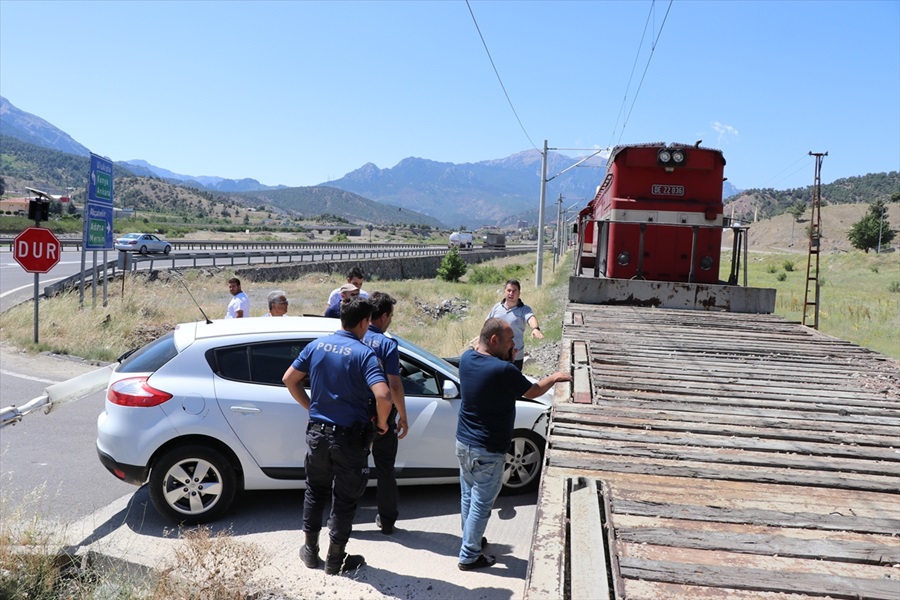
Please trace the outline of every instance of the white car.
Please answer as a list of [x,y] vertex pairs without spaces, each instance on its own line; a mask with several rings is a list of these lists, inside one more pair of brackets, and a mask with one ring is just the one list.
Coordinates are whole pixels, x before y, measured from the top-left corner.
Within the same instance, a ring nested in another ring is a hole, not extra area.
[[[111,376],[104,411],[99,415],[97,445],[100,461],[116,478],[140,486],[149,479],[150,496],[159,513],[177,522],[202,523],[221,517],[240,491],[305,488],[305,433],[309,413],[290,396],[281,381],[284,372],[308,342],[336,331],[336,320],[317,317],[285,317],[277,319],[237,319],[179,324],[174,331],[123,357]],[[398,485],[452,483],[460,479],[455,449],[455,436],[460,399],[457,367],[395,335],[399,346],[410,433],[399,444],[396,469]],[[539,483],[552,394],[533,400],[518,400],[514,438],[508,453],[503,485],[505,493],[535,490]]]
[[115,249],[122,251],[134,251],[145,255],[149,253],[155,253],[160,252],[167,255],[171,252],[171,245],[165,240],[153,234],[143,233],[129,233],[117,239],[114,245]]

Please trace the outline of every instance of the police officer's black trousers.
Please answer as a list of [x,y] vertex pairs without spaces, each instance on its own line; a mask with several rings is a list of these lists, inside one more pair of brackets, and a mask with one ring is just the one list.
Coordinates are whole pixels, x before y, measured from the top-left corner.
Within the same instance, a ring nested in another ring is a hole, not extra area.
[[358,501],[363,494],[368,481],[368,447],[362,443],[359,435],[353,436],[348,432],[340,433],[309,430],[306,435],[307,446],[306,465],[306,479],[307,487],[304,498],[303,532],[314,533],[320,531],[325,507],[330,499],[332,503],[330,518],[331,526],[330,540],[333,544],[346,545],[350,535]]
[[390,430],[383,435],[375,435],[372,447],[372,452],[377,480],[377,489],[376,493],[378,513],[383,525],[393,525],[399,516],[398,508],[399,496],[397,487],[395,471],[395,463],[398,447],[398,439],[395,425],[391,422]]

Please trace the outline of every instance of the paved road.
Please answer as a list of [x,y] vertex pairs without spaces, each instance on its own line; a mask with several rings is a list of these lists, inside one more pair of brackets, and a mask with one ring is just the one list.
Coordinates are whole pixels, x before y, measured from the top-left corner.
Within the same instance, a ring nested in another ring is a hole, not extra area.
[[[498,564],[482,572],[463,573],[456,568],[460,529],[458,485],[401,487],[401,517],[394,536],[383,536],[374,525],[376,510],[374,491],[368,490],[360,503],[349,550],[366,556],[369,564],[350,576],[333,577],[304,568],[297,555],[302,538],[300,527],[302,491],[258,492],[245,494],[226,517],[210,526],[213,533],[227,532],[238,542],[256,545],[266,558],[259,571],[257,588],[271,591],[270,599],[322,598],[478,598],[504,600],[522,597],[534,522],[536,494],[498,498],[487,532],[490,543],[488,552],[497,556]],[[102,410],[103,394],[99,392],[49,413],[28,414],[19,424],[0,429],[0,492],[4,500],[0,517],[5,522],[30,523],[28,515],[39,514],[48,519],[60,519],[65,525],[65,542],[80,550],[154,568],[170,567],[177,548],[184,545],[172,523],[163,520],[152,507],[145,487],[138,488],[118,481],[99,464],[94,447],[97,414]],[[47,356],[28,357],[0,345],[0,369],[4,386],[0,389],[0,405],[20,404],[39,394],[47,384],[97,368],[93,365]]]

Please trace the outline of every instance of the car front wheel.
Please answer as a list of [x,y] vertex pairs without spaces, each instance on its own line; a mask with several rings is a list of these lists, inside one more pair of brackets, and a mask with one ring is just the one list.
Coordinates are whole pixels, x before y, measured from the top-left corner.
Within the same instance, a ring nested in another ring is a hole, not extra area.
[[170,450],[158,459],[151,470],[149,485],[151,499],[158,512],[170,520],[190,524],[205,523],[220,517],[231,505],[237,493],[237,478],[234,467],[221,453],[212,448],[196,445],[189,445]]
[[145,255],[148,253],[148,249],[147,246],[141,246],[140,250],[140,254]]
[[545,440],[535,432],[523,429],[518,429],[514,431],[510,446],[506,454],[506,459],[502,481],[501,494],[519,494],[534,491],[539,486],[544,454]]
[[169,254],[171,250],[171,246],[167,246],[169,245],[165,246],[164,251],[163,251],[165,255],[169,255]]

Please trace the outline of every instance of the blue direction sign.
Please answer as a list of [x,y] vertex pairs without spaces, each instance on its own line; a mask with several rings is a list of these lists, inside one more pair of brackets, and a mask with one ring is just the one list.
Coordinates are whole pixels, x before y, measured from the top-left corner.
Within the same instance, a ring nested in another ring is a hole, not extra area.
[[91,153],[90,158],[90,170],[88,188],[88,201],[94,203],[107,205],[111,207],[113,203],[113,164],[110,160]]
[[113,248],[113,207],[92,202],[88,202],[85,209],[84,220],[84,235],[83,246],[85,250],[108,250]]

